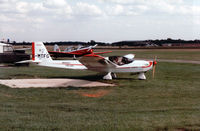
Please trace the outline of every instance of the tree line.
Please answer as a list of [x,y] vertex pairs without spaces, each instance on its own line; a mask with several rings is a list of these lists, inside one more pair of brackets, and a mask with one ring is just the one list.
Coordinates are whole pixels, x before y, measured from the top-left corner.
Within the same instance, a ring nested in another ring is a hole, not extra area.
[[[164,44],[180,44],[178,45],[183,44],[200,44],[200,40],[185,40],[177,39],[173,39],[167,38],[169,39],[153,40],[149,40],[133,41],[122,41],[110,43],[101,42],[97,42],[93,40],[92,40],[88,42],[72,41],[68,41],[52,42],[44,42],[45,45],[56,45],[54,44],[61,45],[81,45],[86,46],[98,44],[98,46],[143,46],[150,45],[154,44],[152,45],[162,46]],[[10,44],[17,45],[30,45],[33,43],[31,42],[24,42],[26,41],[21,42],[17,42],[13,41],[15,42],[10,42]]]

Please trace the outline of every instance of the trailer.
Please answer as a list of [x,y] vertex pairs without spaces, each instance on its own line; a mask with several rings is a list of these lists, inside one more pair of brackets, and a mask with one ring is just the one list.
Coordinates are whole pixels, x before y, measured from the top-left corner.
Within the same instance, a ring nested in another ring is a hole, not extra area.
[[[25,51],[26,50],[21,49],[23,50],[14,50],[12,45],[10,44],[0,43],[0,63],[7,63],[17,65],[25,65],[23,64],[16,64],[16,62],[25,60],[29,60],[30,59],[30,55],[26,54]],[[24,64],[27,65],[29,64]]]

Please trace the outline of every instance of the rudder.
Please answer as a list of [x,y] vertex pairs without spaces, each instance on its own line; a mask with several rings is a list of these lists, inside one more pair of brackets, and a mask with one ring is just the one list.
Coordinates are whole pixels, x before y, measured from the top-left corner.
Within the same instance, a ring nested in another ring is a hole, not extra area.
[[32,60],[35,61],[40,61],[45,62],[52,61],[52,59],[43,43],[44,42],[33,42],[32,45]]

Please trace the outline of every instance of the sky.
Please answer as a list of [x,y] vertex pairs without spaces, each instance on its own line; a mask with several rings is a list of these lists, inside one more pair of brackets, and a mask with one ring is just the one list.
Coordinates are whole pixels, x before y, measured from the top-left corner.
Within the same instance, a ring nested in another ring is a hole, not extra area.
[[88,41],[92,40],[104,42],[111,42],[127,40],[165,39],[169,38],[176,39],[182,39],[189,40],[200,39],[200,0],[0,0],[0,40],[9,38],[12,41],[84,41]]

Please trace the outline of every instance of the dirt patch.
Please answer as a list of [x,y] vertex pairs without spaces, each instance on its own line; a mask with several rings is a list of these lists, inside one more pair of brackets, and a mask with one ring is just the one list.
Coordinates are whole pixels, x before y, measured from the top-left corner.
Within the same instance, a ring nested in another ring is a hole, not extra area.
[[0,80],[0,84],[8,86],[12,88],[48,88],[65,87],[95,87],[110,86],[114,86],[114,84],[110,84],[99,82],[83,80],[73,79],[12,79],[10,80]]
[[88,93],[84,92],[80,93],[81,96],[90,97],[95,98],[102,97],[106,95],[112,91],[110,90],[106,90],[100,89],[102,90],[98,90],[90,93],[86,92]]

